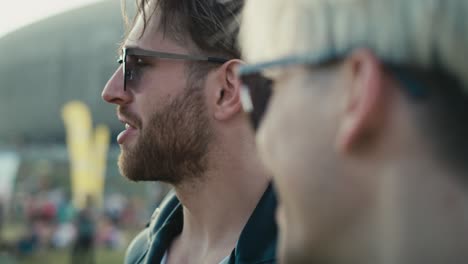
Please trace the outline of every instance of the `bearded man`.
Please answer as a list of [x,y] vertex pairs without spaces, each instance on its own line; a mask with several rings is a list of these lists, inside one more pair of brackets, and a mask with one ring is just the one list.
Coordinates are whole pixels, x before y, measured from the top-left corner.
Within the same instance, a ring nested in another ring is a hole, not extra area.
[[137,0],[138,11],[130,31],[124,39],[120,59],[121,65],[108,82],[102,93],[103,100],[117,105],[117,115],[120,121],[125,124],[125,129],[117,138],[121,150],[119,165],[122,174],[133,181],[159,181],[168,183],[174,187],[174,192],[153,215],[151,224],[134,239],[127,252],[126,263],[275,263],[276,227],[274,221],[275,199],[268,175],[260,164],[256,152],[254,136],[240,102],[240,82],[235,71],[242,62],[236,44],[237,18],[244,1]]

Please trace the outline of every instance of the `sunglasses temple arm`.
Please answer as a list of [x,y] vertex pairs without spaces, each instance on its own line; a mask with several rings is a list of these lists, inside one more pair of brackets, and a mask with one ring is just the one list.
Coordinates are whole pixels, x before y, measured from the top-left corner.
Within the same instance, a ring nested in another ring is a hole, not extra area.
[[218,63],[222,64],[228,61],[227,59],[212,57],[207,57],[207,61],[210,62]]

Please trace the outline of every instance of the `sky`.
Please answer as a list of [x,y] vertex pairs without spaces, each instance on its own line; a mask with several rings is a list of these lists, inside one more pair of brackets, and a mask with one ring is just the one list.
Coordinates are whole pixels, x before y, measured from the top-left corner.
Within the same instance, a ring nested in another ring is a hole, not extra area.
[[0,0],[0,37],[19,28],[38,21],[50,16],[85,5],[97,2],[100,0]]

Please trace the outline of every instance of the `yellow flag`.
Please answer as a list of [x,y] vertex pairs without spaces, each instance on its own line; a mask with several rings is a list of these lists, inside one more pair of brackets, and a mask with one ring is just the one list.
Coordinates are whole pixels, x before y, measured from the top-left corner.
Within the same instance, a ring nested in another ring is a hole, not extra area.
[[95,132],[94,136],[93,155],[89,155],[94,159],[92,160],[94,167],[93,169],[94,173],[94,180],[95,184],[93,185],[97,203],[102,206],[103,198],[104,188],[107,159],[108,147],[109,149],[110,133],[108,127],[104,125],[98,125]]
[[103,125],[98,126],[94,134],[92,130],[92,121],[90,112],[88,108],[84,103],[77,101],[71,101],[64,106],[62,110],[62,115],[66,130],[66,136],[69,155],[70,159],[71,177],[71,187],[74,207],[83,208],[86,202],[88,196],[92,197],[94,202],[98,205],[102,204],[102,199],[104,188],[105,169],[107,160],[107,154],[109,142],[109,131],[107,127]]

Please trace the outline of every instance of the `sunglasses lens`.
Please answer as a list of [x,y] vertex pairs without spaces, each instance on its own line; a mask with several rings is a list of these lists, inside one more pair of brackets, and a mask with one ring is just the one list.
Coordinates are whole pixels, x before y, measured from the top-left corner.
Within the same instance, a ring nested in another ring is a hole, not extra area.
[[248,74],[241,76],[241,80],[243,85],[241,93],[241,98],[243,107],[245,112],[249,113],[250,120],[255,131],[260,124],[264,114],[267,109],[268,103],[272,93],[272,81],[269,79],[264,77],[257,73],[252,74]]

